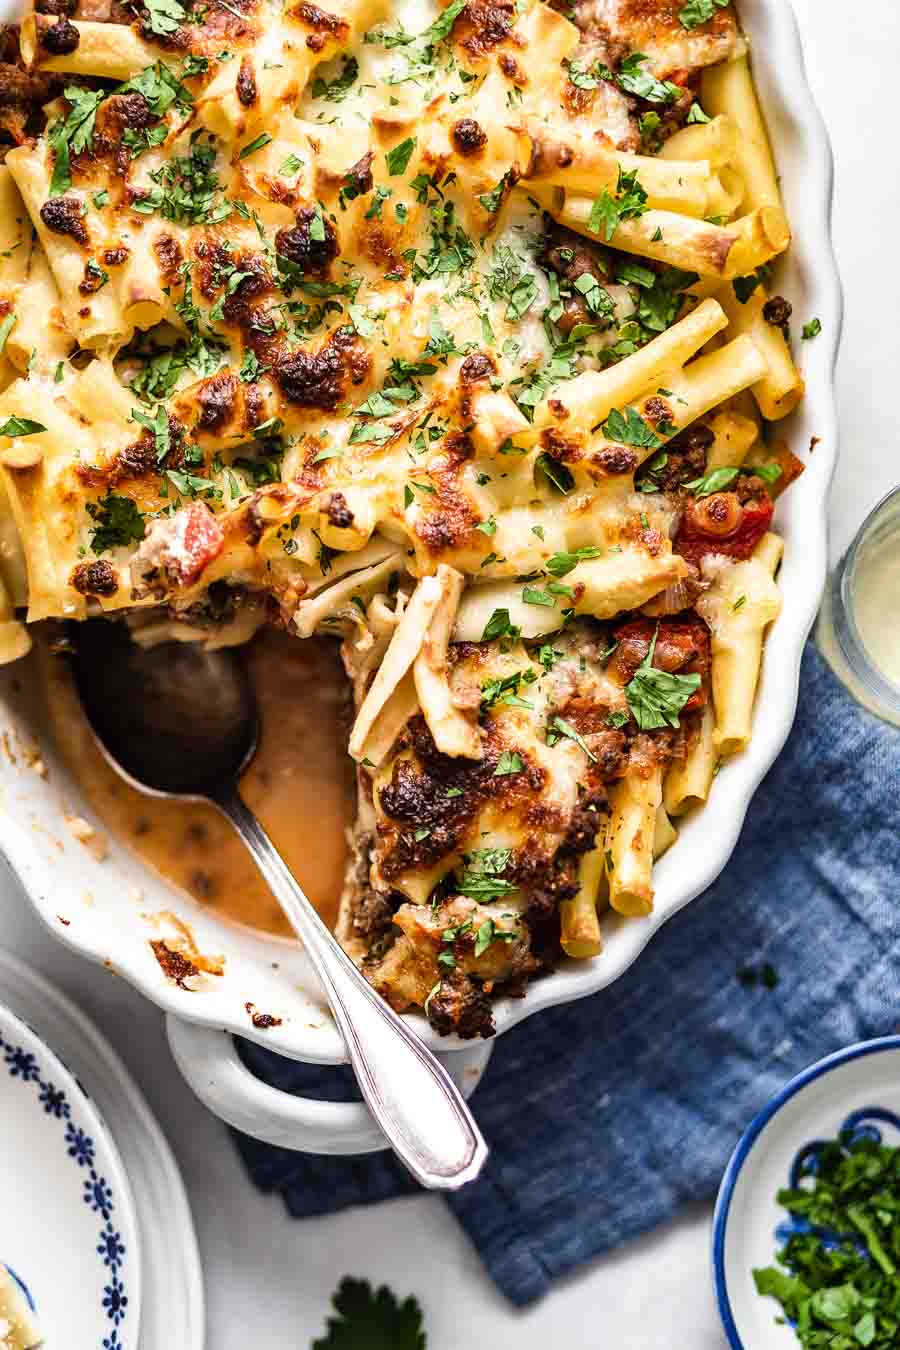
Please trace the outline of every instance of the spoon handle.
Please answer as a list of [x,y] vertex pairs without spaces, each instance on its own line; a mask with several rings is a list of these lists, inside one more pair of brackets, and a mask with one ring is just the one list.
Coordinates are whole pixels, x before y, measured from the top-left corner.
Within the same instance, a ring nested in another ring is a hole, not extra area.
[[247,807],[234,788],[214,798],[215,803],[236,828],[301,941],[318,974],[340,1030],[363,1097],[395,1153],[424,1188],[456,1190],[478,1175],[488,1155],[488,1148],[460,1092],[441,1064],[365,979],[324,924],[253,813]]

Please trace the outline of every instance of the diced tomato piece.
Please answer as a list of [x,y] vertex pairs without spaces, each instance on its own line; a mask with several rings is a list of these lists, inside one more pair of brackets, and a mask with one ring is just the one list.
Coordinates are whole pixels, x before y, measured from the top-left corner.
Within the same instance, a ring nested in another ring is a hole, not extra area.
[[770,526],[775,504],[766,493],[744,503],[740,522],[732,534],[724,536],[703,534],[685,520],[673,545],[673,550],[698,567],[703,557],[712,554],[721,554],[738,559],[747,559]]
[[194,584],[211,561],[222,552],[225,540],[224,534],[215,517],[205,504],[197,502],[184,507],[178,514],[177,543],[173,549],[173,560],[176,564],[181,584],[187,586]]

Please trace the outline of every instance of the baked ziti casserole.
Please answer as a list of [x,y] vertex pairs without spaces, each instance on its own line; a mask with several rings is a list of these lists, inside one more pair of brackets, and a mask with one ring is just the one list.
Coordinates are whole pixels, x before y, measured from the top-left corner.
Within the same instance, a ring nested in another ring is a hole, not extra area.
[[776,432],[804,391],[791,351],[790,304],[773,290],[772,265],[791,240],[738,16],[729,0],[479,0],[313,3],[303,0],[44,0],[4,37],[0,114],[6,161],[0,169],[0,512],[3,518],[0,635],[4,660],[29,649],[28,623],[103,615],[129,625],[135,640],[246,644],[263,625],[338,640],[355,707],[349,742],[359,796],[337,936],[396,1010],[420,1008],[440,1032],[491,1035],[491,997],[517,992],[561,957],[596,958],[606,909],[637,918],[653,908],[653,860],[674,842],[678,817],[706,801],[719,765],[747,745],[766,629],[778,616],[781,541],[771,528],[774,500],[803,468]]

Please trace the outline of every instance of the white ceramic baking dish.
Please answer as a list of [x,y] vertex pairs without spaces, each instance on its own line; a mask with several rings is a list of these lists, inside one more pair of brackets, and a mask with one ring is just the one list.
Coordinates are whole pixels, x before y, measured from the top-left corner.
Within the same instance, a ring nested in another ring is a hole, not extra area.
[[[319,1064],[342,1062],[342,1043],[300,949],[286,942],[230,926],[160,882],[114,840],[108,859],[98,863],[67,829],[66,814],[90,815],[71,776],[56,754],[35,699],[29,665],[21,663],[0,673],[0,725],[9,728],[12,757],[0,756],[0,785],[4,810],[0,847],[44,922],[68,945],[131,982],[169,1014],[169,1037],[180,1069],[211,1109],[249,1133],[300,1150],[347,1154],[384,1146],[363,1106],[292,1098],[258,1083],[238,1061],[229,1032],[246,1036],[290,1057]],[[777,288],[792,300],[798,322],[819,316],[823,335],[801,347],[808,398],[782,429],[795,452],[806,461],[806,472],[779,503],[775,522],[787,542],[781,577],[785,608],[768,640],[751,746],[719,774],[708,807],[685,824],[677,844],[657,867],[655,912],[647,919],[605,920],[606,951],[591,963],[565,963],[551,976],[531,984],[524,999],[500,1001],[495,1008],[498,1035],[541,1009],[595,993],[624,973],[661,925],[713,882],[734,848],[750,799],[786,739],[794,715],[802,650],[818,606],[826,571],[826,505],[838,445],[832,379],[843,306],[830,237],[832,161],[827,135],[808,86],[796,22],[787,0],[741,0],[740,15],[756,54],[755,73],[769,124],[796,241],[778,276]],[[196,993],[178,987],[164,975],[150,948],[165,910],[189,923],[202,952],[225,954],[225,975],[206,978]],[[420,1017],[416,1028],[448,1061],[467,1090],[475,1085],[491,1049],[439,1039]],[[21,748],[38,744],[49,773],[46,780],[34,772]],[[247,1004],[282,1021],[266,1030],[254,1028]]]

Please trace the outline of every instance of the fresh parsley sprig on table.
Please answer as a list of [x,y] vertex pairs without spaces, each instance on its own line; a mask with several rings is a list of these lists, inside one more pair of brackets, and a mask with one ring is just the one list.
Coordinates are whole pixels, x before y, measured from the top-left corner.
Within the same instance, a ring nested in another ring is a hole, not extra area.
[[427,1343],[421,1308],[417,1300],[411,1296],[400,1303],[389,1288],[382,1286],[374,1291],[368,1281],[344,1277],[332,1299],[336,1315],[327,1319],[327,1334],[313,1341],[311,1350],[426,1350]]

